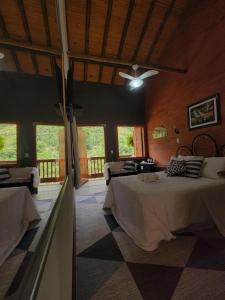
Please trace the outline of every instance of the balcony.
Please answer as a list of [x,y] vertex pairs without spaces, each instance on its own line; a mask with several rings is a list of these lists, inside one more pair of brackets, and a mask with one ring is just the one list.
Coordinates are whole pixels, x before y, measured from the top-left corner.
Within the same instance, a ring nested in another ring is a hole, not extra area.
[[64,179],[65,172],[64,170],[65,166],[65,162],[64,159],[43,159],[41,160],[37,160],[37,165],[39,172],[39,177],[40,175],[41,182],[56,182],[63,181]]
[[[62,159],[43,159],[41,160],[37,160],[37,165],[41,182],[56,182],[63,181],[64,179],[64,160]],[[105,157],[91,157],[87,158],[80,158],[81,177],[88,178],[93,178],[102,177],[104,172]]]
[[105,157],[90,157],[86,158],[86,157],[84,158],[80,158],[80,165],[81,177],[84,178],[93,178],[102,177],[104,172],[104,165],[106,160]]

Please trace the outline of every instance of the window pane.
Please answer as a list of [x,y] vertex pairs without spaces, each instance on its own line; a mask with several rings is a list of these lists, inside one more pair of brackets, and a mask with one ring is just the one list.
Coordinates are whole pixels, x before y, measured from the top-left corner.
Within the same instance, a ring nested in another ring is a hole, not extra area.
[[61,149],[62,145],[61,140],[60,141],[62,134],[64,137],[64,128],[63,126],[45,125],[37,125],[36,128],[36,144],[37,158],[38,160],[49,159],[60,159],[62,155],[61,154]]
[[119,157],[144,157],[145,155],[145,148],[144,131],[144,127],[142,126],[138,126],[130,127],[122,126],[117,128],[118,132],[118,141],[119,153]]
[[124,156],[125,157],[134,156],[134,147],[133,140],[134,128],[132,127],[118,127],[118,137],[119,151],[119,155],[120,157]]
[[9,162],[9,163],[13,162],[17,162],[17,125],[15,124],[6,124],[2,123],[1,125],[0,123],[0,162]]
[[64,180],[65,172],[65,153],[64,126],[56,125],[36,125],[36,152],[37,164],[40,172],[41,182],[45,182],[58,181]]
[[104,157],[105,155],[105,148],[104,131],[104,127],[102,126],[87,126],[89,127],[84,126],[79,128],[83,131],[85,132],[85,137],[87,152],[87,157]]

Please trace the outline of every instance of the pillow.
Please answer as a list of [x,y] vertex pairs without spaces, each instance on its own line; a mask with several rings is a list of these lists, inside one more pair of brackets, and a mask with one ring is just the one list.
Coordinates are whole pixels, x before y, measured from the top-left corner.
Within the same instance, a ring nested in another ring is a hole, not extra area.
[[124,164],[124,169],[127,170],[134,170],[135,171],[137,167],[137,164],[133,161],[126,161]]
[[172,160],[166,170],[167,174],[167,176],[175,176],[184,174],[186,171],[185,163],[184,161]]
[[173,160],[181,160],[177,158],[179,157],[172,155],[170,158],[170,162]]
[[185,160],[186,171],[183,175],[186,177],[194,178],[198,178],[200,177],[200,173],[203,162],[203,159],[191,159],[189,160]]
[[29,179],[31,177],[32,167],[18,167],[16,168],[9,168],[9,173],[10,177],[15,178],[20,178]]
[[188,156],[178,155],[178,160],[186,160],[184,161],[189,160],[204,160],[204,157],[202,156]]
[[10,178],[9,172],[7,168],[1,168],[0,171],[0,181],[2,181],[6,180]]
[[225,171],[225,157],[208,157],[210,158],[205,158],[204,163],[205,161],[205,163],[202,170],[202,176],[212,179],[216,179],[221,177],[218,174],[218,172],[223,171]]
[[166,166],[165,170],[163,171],[166,173],[167,173],[167,169],[169,166],[172,160],[176,161],[179,160],[177,156],[173,155],[170,157],[170,159],[167,165]]
[[110,162],[105,165],[110,168],[111,171],[116,171],[122,169],[123,169],[124,165],[124,161],[120,161],[116,162]]

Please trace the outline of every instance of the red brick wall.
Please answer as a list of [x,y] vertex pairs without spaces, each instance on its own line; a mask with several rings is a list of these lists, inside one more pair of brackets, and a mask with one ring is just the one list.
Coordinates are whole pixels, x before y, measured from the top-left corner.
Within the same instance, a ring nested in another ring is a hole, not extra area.
[[[168,51],[166,51],[160,63],[181,68],[188,67],[188,73],[183,75],[172,73],[161,73],[155,77],[150,79],[146,83],[145,93],[146,95],[146,117],[148,133],[149,152],[151,156],[155,158],[160,165],[165,165],[170,156],[175,153],[178,146],[174,130],[174,126],[180,129],[180,145],[190,145],[195,136],[202,133],[207,133],[213,136],[219,145],[225,144],[225,0],[200,0],[195,2],[199,7],[195,6],[188,18],[184,18],[183,22],[169,44]],[[199,100],[216,93],[220,93],[221,105],[221,115],[222,121],[221,125],[189,131],[188,127],[187,112],[187,106]],[[166,139],[154,140],[152,137],[152,129],[159,126],[165,126],[168,130],[168,136]]]

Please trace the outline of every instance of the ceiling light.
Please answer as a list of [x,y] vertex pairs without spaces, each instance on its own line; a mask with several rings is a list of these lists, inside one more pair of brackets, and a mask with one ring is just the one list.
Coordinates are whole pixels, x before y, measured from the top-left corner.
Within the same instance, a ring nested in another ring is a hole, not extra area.
[[5,57],[4,53],[1,53],[0,51],[0,59],[3,59]]
[[136,79],[131,80],[129,84],[131,86],[129,87],[136,88],[137,88],[143,85],[143,80],[139,78],[134,78]]

